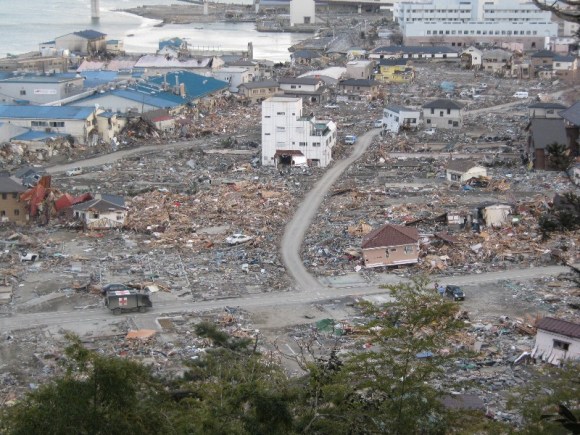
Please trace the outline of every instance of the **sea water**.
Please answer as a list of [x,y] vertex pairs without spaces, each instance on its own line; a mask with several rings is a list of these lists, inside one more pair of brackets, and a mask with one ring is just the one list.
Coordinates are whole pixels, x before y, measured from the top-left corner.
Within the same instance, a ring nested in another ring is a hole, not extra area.
[[92,23],[91,16],[90,0],[0,0],[0,58],[10,54],[18,54],[38,50],[40,43],[50,41],[57,37],[73,32],[88,29],[92,29],[106,34],[108,39],[122,39],[127,53],[152,53],[156,51],[160,39],[175,37],[186,39],[191,47],[228,50],[245,50],[249,41],[253,43],[255,58],[282,61],[289,60],[288,47],[310,36],[305,34],[287,33],[262,33],[256,31],[254,23],[210,23],[170,25],[158,26],[160,21],[140,17],[119,11],[144,5],[169,5],[179,2],[175,0],[100,0],[100,20]]

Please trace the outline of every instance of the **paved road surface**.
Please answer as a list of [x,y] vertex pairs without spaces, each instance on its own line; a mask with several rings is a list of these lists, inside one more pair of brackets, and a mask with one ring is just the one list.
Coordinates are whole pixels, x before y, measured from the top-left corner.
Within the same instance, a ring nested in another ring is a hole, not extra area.
[[281,243],[281,255],[287,271],[294,279],[298,289],[314,291],[320,289],[321,285],[306,269],[300,256],[300,250],[305,234],[316,214],[326,194],[343,172],[355,161],[361,157],[371,143],[373,138],[379,134],[380,129],[373,129],[359,138],[354,146],[351,154],[348,158],[338,161],[332,166],[327,171],[314,187],[306,196],[291,220],[287,225]]
[[[256,309],[262,307],[283,307],[288,308],[295,306],[351,296],[359,296],[383,294],[387,291],[376,284],[368,284],[361,281],[360,285],[355,284],[347,287],[323,287],[318,282],[316,290],[311,288],[296,292],[267,293],[220,300],[193,302],[176,301],[155,303],[154,307],[146,313],[134,313],[115,316],[105,307],[92,309],[78,310],[65,312],[61,311],[41,312],[26,314],[15,313],[0,318],[0,331],[7,332],[12,330],[33,328],[43,326],[59,326],[65,329],[75,329],[75,325],[87,325],[97,322],[108,321],[113,322],[130,316],[140,324],[146,324],[151,327],[155,325],[155,319],[172,313],[193,312],[200,312],[217,309],[222,309],[226,306],[240,307],[247,309]],[[511,280],[526,279],[557,275],[564,272],[569,272],[569,268],[562,266],[547,266],[488,273],[466,276],[445,278],[442,283],[460,285],[473,285],[507,279]],[[393,284],[407,280],[394,275],[381,275],[382,283],[387,284]]]
[[199,146],[199,142],[193,141],[182,141],[173,143],[165,145],[158,144],[154,145],[147,145],[136,148],[122,150],[74,162],[45,167],[46,173],[53,174],[66,171],[77,167],[84,168],[109,164],[121,159],[135,155],[142,155],[151,152],[155,152],[169,150],[173,150],[190,147]]

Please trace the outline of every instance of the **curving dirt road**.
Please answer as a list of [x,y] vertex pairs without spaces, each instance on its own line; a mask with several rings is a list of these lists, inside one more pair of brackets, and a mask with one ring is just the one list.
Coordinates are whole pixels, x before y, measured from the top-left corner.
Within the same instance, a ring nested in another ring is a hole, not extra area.
[[307,194],[291,220],[287,225],[281,243],[281,255],[287,271],[294,278],[298,291],[319,291],[322,287],[318,280],[310,274],[304,265],[300,256],[300,250],[306,231],[314,218],[327,192],[342,173],[355,161],[361,157],[371,143],[373,138],[379,134],[380,129],[373,129],[360,137],[354,146],[351,154],[348,158],[338,161],[331,167],[327,171],[311,191]]

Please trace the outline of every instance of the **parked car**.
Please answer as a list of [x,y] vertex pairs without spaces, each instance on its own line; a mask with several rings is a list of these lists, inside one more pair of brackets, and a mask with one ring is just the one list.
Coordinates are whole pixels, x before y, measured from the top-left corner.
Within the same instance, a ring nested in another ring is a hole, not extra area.
[[354,135],[347,135],[346,137],[345,135],[344,142],[346,144],[355,144],[357,139],[358,138]]
[[66,175],[69,176],[74,176],[79,175],[83,173],[82,168],[78,167],[70,170],[66,171]]
[[39,257],[39,254],[37,253],[27,252],[29,253],[24,253],[20,255],[20,258],[21,262],[24,261],[28,261],[32,262],[36,261]]
[[465,294],[461,289],[460,287],[452,285],[447,285],[445,289],[445,294],[446,296],[451,298],[455,301],[464,300],[465,296]]
[[226,243],[231,244],[229,245],[234,245],[247,242],[253,238],[252,236],[245,235],[241,233],[237,233],[226,238]]
[[382,128],[383,126],[383,120],[381,119],[379,119],[374,121],[374,127],[377,128]]
[[435,134],[436,130],[437,129],[432,127],[430,128],[429,128],[425,130],[424,129],[424,133],[428,135],[432,135]]

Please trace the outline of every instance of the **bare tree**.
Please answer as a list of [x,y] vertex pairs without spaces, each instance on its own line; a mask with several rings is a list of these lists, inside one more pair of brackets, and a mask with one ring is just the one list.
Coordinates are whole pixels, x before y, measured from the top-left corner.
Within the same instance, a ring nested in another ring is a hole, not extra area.
[[552,12],[554,15],[563,20],[580,24],[580,0],[532,0],[537,7],[542,10]]

